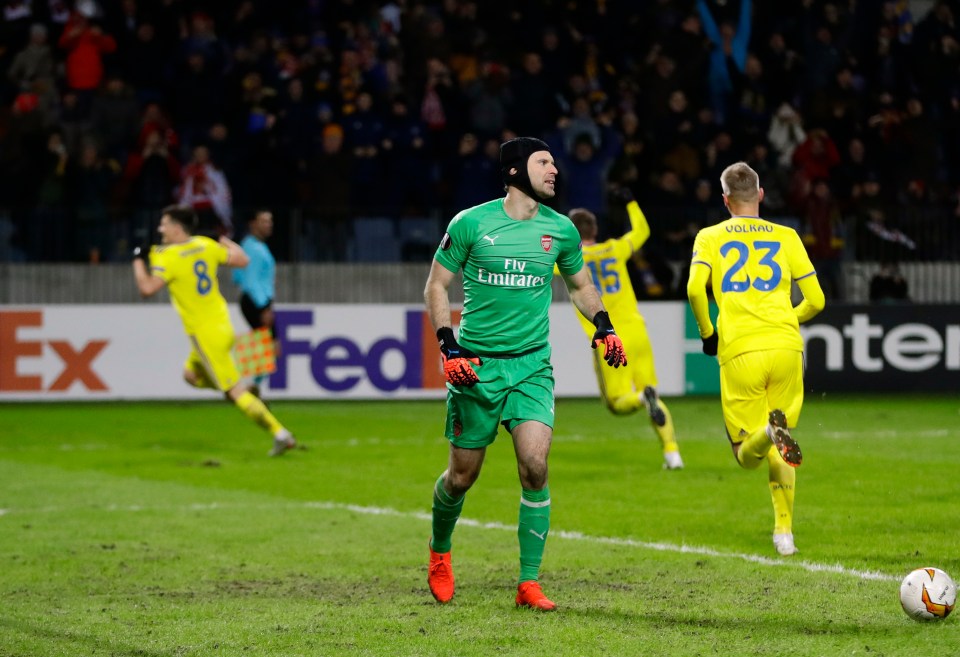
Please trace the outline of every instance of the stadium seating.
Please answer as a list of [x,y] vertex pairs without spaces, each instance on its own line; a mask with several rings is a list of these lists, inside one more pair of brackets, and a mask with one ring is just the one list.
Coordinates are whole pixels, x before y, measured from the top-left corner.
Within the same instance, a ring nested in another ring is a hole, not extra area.
[[350,260],[358,262],[395,262],[400,260],[401,248],[401,243],[396,231],[396,223],[392,218],[384,217],[360,217],[353,220],[352,234],[348,251]]

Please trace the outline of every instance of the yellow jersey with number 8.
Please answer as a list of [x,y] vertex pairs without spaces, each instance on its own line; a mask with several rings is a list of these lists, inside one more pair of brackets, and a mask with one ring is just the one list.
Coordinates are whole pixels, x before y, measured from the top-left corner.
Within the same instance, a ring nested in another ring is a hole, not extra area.
[[173,306],[179,312],[186,334],[194,334],[199,328],[209,324],[220,323],[230,324],[227,304],[219,289],[217,274],[218,267],[228,260],[228,249],[212,239],[201,236],[193,236],[187,242],[152,247],[150,254],[150,273],[164,280],[169,290]]

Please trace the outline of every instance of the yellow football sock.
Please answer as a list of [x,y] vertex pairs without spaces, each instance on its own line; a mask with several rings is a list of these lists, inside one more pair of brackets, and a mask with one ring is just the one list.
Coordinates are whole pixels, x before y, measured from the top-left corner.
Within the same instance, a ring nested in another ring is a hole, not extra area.
[[275,436],[283,427],[279,421],[274,417],[266,407],[263,402],[250,392],[246,391],[235,400],[236,406],[249,418]]
[[756,469],[766,458],[772,446],[772,442],[766,432],[766,426],[748,437],[740,444],[740,448],[737,454],[737,459],[741,466],[747,469]]
[[776,448],[771,447],[767,456],[769,467],[769,484],[774,510],[775,520],[774,533],[792,533],[792,525],[796,475],[796,469],[787,464],[782,458]]
[[664,453],[680,451],[675,436],[674,427],[671,414],[668,408],[662,399],[658,399],[659,408],[663,411],[666,420],[664,425],[661,427],[651,420],[651,424],[655,430],[661,442]]

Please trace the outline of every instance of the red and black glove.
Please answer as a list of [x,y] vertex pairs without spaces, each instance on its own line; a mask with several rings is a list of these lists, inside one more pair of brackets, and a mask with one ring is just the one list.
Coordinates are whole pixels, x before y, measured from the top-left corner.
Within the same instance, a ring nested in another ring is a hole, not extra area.
[[608,365],[615,368],[628,363],[622,341],[616,334],[606,311],[600,311],[593,317],[593,322],[597,329],[592,340],[592,348],[596,349],[602,344],[605,348],[603,356]]
[[471,387],[480,381],[471,364],[480,366],[482,362],[478,355],[466,349],[458,344],[450,327],[444,327],[437,330],[437,335],[443,360],[443,364],[446,381],[454,385]]

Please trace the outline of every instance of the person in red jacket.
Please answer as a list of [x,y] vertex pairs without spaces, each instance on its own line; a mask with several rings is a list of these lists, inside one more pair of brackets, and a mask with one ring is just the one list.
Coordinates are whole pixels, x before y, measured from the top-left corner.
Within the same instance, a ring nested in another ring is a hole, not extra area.
[[114,52],[117,47],[115,39],[104,32],[100,26],[90,22],[94,14],[87,5],[81,5],[80,9],[72,13],[58,42],[58,46],[68,52],[65,65],[67,88],[77,92],[83,107],[88,107],[93,93],[99,87],[104,76],[102,55]]

